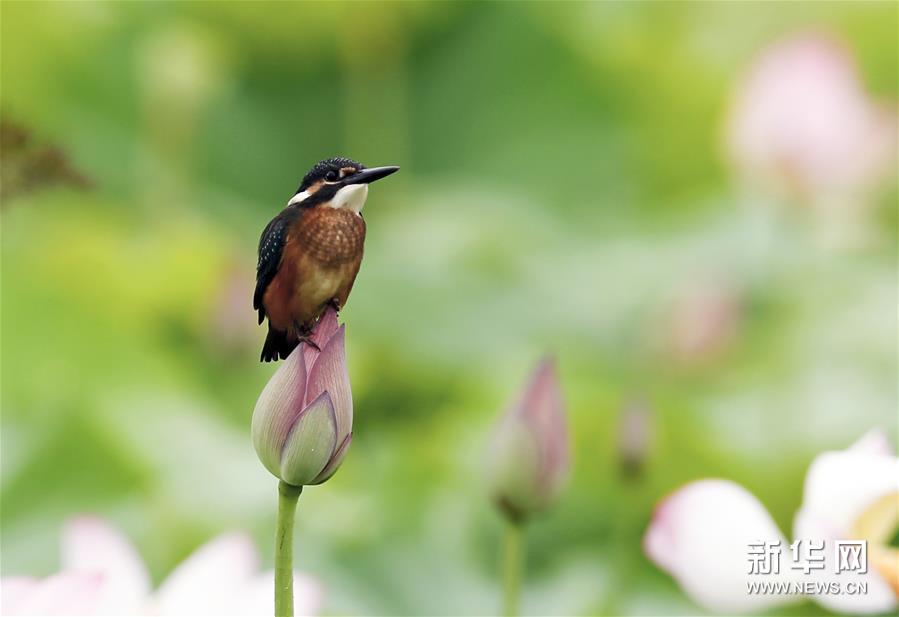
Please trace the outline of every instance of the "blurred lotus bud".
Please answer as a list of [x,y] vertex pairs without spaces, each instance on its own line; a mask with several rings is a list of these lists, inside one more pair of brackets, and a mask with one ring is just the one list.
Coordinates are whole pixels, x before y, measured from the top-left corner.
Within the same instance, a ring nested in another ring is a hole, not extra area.
[[742,303],[740,296],[735,290],[721,282],[702,282],[688,285],[677,292],[670,314],[667,337],[669,352],[674,359],[684,365],[700,364],[705,361],[716,358],[729,348],[737,335],[741,319]]
[[506,517],[515,522],[521,521],[529,516],[546,508],[558,494],[566,478],[569,464],[568,439],[564,406],[553,361],[545,358],[538,366],[526,387],[520,400],[508,410],[499,425],[493,440],[488,472],[491,497]]
[[650,449],[653,436],[653,418],[651,409],[646,402],[637,400],[627,403],[623,408],[620,415],[617,438],[618,457],[621,470],[624,475],[633,478],[639,476],[642,471]]
[[302,342],[281,365],[263,390],[257,402],[252,419],[252,437],[255,449],[263,465],[274,475],[289,484],[296,486],[321,484],[335,473],[347,451],[352,435],[352,398],[344,348],[345,326],[338,326],[336,312],[330,307],[322,316],[312,335],[312,340],[321,350]]
[[234,258],[223,268],[216,281],[210,304],[207,335],[210,345],[216,353],[223,356],[243,354],[247,349],[255,347],[258,342],[258,331],[251,307],[246,303],[246,298],[252,295],[255,272],[247,267],[243,261]]
[[843,45],[824,35],[806,33],[786,39],[767,48],[760,54],[736,88],[728,120],[726,140],[729,153],[738,171],[750,184],[807,201],[818,208],[862,206],[867,193],[894,174],[896,113],[872,100],[865,88],[852,57]]

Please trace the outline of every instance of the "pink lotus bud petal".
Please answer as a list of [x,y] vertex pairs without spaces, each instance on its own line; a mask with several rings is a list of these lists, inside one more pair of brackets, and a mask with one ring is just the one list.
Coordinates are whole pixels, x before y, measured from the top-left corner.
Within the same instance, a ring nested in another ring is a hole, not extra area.
[[561,490],[568,471],[568,439],[563,401],[552,360],[544,360],[538,366],[526,388],[521,401],[507,412],[500,425],[493,443],[490,465],[490,491],[493,499],[504,513],[512,519],[522,519],[547,507]]
[[290,485],[300,486],[310,484],[321,473],[333,456],[337,448],[336,419],[333,405],[328,393],[324,392],[305,409],[293,427],[281,454],[281,468],[279,477]]
[[311,340],[314,345],[304,345],[304,362],[308,373],[321,352],[336,333],[338,329],[337,315],[333,307],[328,307],[321,316],[311,336]]
[[334,406],[337,422],[337,435],[341,443],[350,432],[352,424],[352,397],[345,355],[345,327],[341,326],[328,341],[323,343],[321,351],[310,370],[307,388],[307,400],[317,397],[321,392],[328,392]]
[[322,314],[317,325],[312,335],[312,340],[318,345],[320,349],[323,349],[325,344],[337,333],[339,326],[337,318],[337,314],[334,308],[329,306]]
[[254,410],[251,429],[253,444],[262,463],[272,474],[279,476],[281,453],[289,433],[304,407],[306,387],[306,368],[302,361],[302,349],[306,345],[300,345],[279,367],[261,393]]
[[302,342],[280,366],[260,396],[253,414],[252,435],[254,446],[262,463],[272,474],[290,484],[299,486],[324,482],[333,475],[343,458],[349,445],[352,428],[352,398],[345,356],[345,328],[337,324],[335,310],[328,308],[310,337],[319,349]]

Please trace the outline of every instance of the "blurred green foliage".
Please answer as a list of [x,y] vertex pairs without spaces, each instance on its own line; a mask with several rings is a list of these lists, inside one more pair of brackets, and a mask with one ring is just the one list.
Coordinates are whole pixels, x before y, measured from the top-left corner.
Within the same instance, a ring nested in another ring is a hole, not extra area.
[[[2,573],[46,574],[56,566],[57,531],[65,517],[89,510],[113,519],[134,538],[157,580],[201,542],[226,529],[247,528],[270,560],[276,488],[249,446],[249,419],[256,397],[274,369],[256,362],[263,335],[250,308],[258,233],[289,197],[306,168],[319,159],[340,153],[371,165],[400,164],[403,172],[373,189],[365,210],[369,228],[365,262],[345,313],[356,413],[353,450],[332,482],[303,493],[298,520],[298,565],[323,579],[332,614],[485,614],[498,607],[496,553],[500,524],[485,498],[481,471],[489,429],[543,351],[557,354],[570,412],[575,466],[571,486],[558,506],[530,528],[525,610],[533,614],[666,614],[698,611],[642,554],[639,542],[657,498],[696,477],[721,476],[741,482],[762,499],[785,531],[800,500],[804,468],[820,449],[843,447],[870,427],[896,428],[895,195],[878,196],[872,241],[851,252],[822,248],[804,220],[761,220],[755,202],[736,188],[721,152],[721,126],[737,75],[764,45],[796,30],[823,29],[847,41],[874,96],[896,100],[896,5],[892,3],[197,3],[3,3],[2,7],[2,105],[4,120],[27,132],[34,148],[59,148],[69,169],[90,182],[6,187],[2,215]],[[684,288],[708,279],[735,292],[736,334],[708,358],[683,359],[667,349],[673,301]],[[650,409],[638,475],[622,473],[620,414],[637,401]],[[4,170],[22,162],[4,148]]]

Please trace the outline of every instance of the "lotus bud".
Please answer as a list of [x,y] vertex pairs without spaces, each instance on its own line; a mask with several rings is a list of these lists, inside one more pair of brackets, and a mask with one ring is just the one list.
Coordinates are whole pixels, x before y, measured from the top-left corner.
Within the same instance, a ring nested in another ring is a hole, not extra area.
[[520,400],[510,408],[500,422],[493,440],[490,455],[489,473],[490,493],[493,500],[508,519],[517,523],[549,506],[560,491],[567,476],[569,462],[568,443],[564,405],[553,361],[545,358],[537,367],[526,387]]
[[352,397],[345,357],[345,326],[338,326],[336,312],[329,307],[313,331],[311,339],[316,346],[301,342],[281,365],[260,394],[252,417],[252,440],[258,456],[265,467],[274,475],[286,483],[296,486],[321,484],[335,473],[347,451],[352,435]]
[[625,404],[620,414],[617,439],[618,462],[623,476],[633,479],[638,478],[641,474],[652,447],[654,422],[652,410],[647,402],[640,400],[633,400]]

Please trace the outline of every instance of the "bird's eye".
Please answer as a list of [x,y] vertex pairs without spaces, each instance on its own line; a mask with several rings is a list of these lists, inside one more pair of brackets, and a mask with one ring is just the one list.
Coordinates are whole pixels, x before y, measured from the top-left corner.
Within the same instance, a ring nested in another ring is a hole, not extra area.
[[339,174],[338,172],[334,170],[329,170],[324,178],[328,181],[331,182],[337,181],[339,178]]

